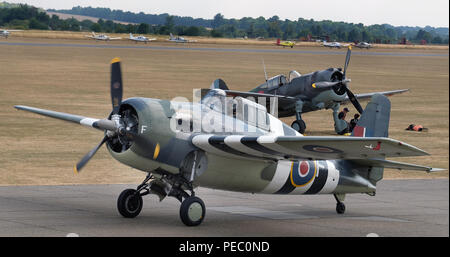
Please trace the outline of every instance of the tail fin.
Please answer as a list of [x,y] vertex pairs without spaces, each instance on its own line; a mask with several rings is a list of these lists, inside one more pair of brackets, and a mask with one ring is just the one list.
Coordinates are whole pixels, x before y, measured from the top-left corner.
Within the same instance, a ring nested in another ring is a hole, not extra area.
[[173,39],[174,38],[172,33],[170,33],[170,39]]
[[210,89],[216,89],[229,90],[229,89],[226,84],[223,80],[219,78],[220,79],[217,79],[211,84]]
[[386,96],[379,94],[374,94],[361,116],[354,129],[353,128],[352,136],[361,137],[388,137],[389,124],[390,116],[391,105],[390,100]]
[[[352,135],[358,137],[388,137],[388,133],[390,116],[391,105],[390,101],[386,96],[379,94],[374,94],[367,105],[360,118],[353,130]],[[355,169],[362,172],[359,174],[361,175],[370,181],[374,185],[383,178],[384,168],[383,166],[372,166],[374,164],[367,164],[371,166],[370,170],[367,174],[365,173],[367,167],[365,163],[363,163],[363,169],[359,168]],[[373,149],[375,150],[381,145],[378,145]]]
[[275,44],[280,45],[280,38],[277,38],[277,43]]

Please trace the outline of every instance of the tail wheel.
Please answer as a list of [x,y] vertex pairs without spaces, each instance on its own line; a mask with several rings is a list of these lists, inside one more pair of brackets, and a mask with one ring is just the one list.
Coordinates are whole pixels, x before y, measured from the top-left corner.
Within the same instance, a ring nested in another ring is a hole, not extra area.
[[193,196],[186,198],[182,203],[180,207],[180,217],[183,223],[187,226],[196,226],[201,224],[205,216],[205,206],[203,202],[200,198]]
[[142,209],[143,205],[143,201],[141,196],[136,190],[132,189],[125,189],[119,196],[117,203],[118,210],[121,215],[126,218],[133,218],[137,216],[138,216]]
[[341,202],[339,202],[338,204],[337,202],[336,208],[336,212],[339,214],[343,214],[345,211],[345,204]]

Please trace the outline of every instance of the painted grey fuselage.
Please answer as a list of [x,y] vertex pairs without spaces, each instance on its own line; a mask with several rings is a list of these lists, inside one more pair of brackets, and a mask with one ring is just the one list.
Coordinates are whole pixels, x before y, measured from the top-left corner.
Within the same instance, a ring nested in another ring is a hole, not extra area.
[[[134,144],[126,150],[114,150],[109,142],[107,146],[113,157],[124,164],[146,172],[153,172],[162,176],[167,172],[181,175],[187,178],[194,178],[193,185],[235,191],[258,193],[295,194],[304,194],[327,193],[333,194],[356,193],[375,193],[375,183],[382,177],[382,170],[371,170],[365,166],[360,166],[348,160],[322,160],[316,161],[308,160],[299,156],[292,156],[290,160],[285,160],[282,153],[271,152],[252,139],[262,136],[286,136],[301,135],[274,117],[270,117],[270,127],[267,131],[255,128],[253,132],[242,132],[238,133],[201,131],[197,132],[186,131],[173,131],[170,127],[171,119],[180,113],[187,113],[200,104],[179,103],[182,108],[176,111],[172,108],[175,103],[164,100],[145,98],[132,98],[124,101],[121,108],[132,108],[136,111],[139,121],[139,131],[144,135],[160,145],[160,149],[156,159],[152,149],[143,149]],[[257,151],[267,151],[266,155],[273,155],[271,160],[246,152],[242,152],[224,144],[228,138],[241,135],[240,143]],[[207,168],[192,174],[192,167],[182,168],[194,151],[200,151],[202,155],[206,156]],[[292,176],[294,165],[307,165],[315,176],[300,185],[292,182]],[[175,120],[180,127],[184,126],[191,121],[188,116],[179,116],[182,121]],[[204,151],[194,144],[196,136],[201,146],[208,145],[212,150]],[[202,145],[202,138],[205,134],[209,134],[207,142]],[[221,120],[227,118],[225,114],[217,112]],[[231,118],[238,123],[242,121]]]
[[271,80],[250,91],[251,92],[277,95],[288,96],[293,98],[278,98],[278,117],[288,117],[296,114],[296,99],[301,100],[302,104],[301,113],[305,113],[325,108],[330,108],[336,102],[344,101],[347,96],[346,92],[335,89],[325,89],[315,88],[312,86],[315,82],[328,81],[332,82],[342,80],[343,75],[341,69],[329,68],[330,69],[318,71],[293,78],[284,84],[278,83],[270,84]]

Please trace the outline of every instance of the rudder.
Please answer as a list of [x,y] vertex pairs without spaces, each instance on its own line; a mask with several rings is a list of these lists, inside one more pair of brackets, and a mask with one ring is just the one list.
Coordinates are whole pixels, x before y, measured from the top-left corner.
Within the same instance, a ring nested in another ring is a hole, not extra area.
[[390,100],[386,96],[379,94],[374,94],[367,105],[363,112],[360,119],[353,130],[352,136],[361,137],[388,137],[389,124],[390,116],[391,105]]

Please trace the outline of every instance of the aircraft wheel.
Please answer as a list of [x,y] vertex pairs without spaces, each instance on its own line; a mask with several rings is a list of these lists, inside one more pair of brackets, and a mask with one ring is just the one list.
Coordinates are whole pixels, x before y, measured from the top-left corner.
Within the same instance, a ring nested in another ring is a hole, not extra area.
[[139,193],[137,194],[136,195],[136,190],[132,189],[126,189],[119,195],[117,203],[117,207],[119,212],[123,217],[128,218],[133,218],[137,216],[138,216],[142,209],[143,203],[142,197]]
[[302,134],[304,133],[306,129],[306,125],[304,121],[302,120],[295,120],[291,125],[292,128],[298,132]]
[[180,217],[183,223],[187,226],[196,226],[201,224],[205,216],[205,206],[203,202],[200,198],[193,196],[187,198],[181,203],[180,212]]
[[341,202],[340,202],[336,204],[336,212],[339,214],[343,214],[345,211],[345,204]]

